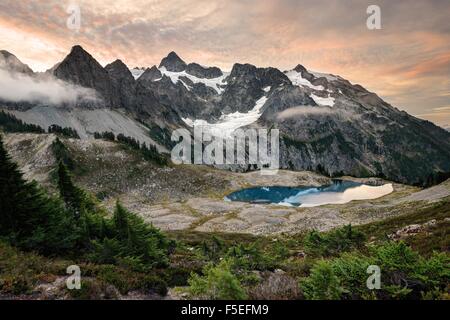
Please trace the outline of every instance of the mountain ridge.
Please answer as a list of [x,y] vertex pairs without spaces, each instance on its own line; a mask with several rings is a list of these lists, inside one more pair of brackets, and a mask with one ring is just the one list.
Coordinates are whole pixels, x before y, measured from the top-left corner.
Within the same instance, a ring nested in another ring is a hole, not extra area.
[[[96,90],[103,97],[103,103],[96,107],[125,110],[128,115],[156,132],[167,131],[181,127],[189,128],[197,120],[210,123],[212,127],[230,119],[227,115],[257,113],[253,127],[279,128],[281,138],[281,167],[296,170],[317,170],[332,176],[347,174],[358,176],[377,175],[401,182],[419,183],[436,172],[450,172],[450,133],[427,121],[418,119],[395,108],[372,92],[339,76],[309,71],[299,63],[293,70],[282,71],[272,67],[262,68],[249,64],[235,63],[230,73],[224,72],[216,67],[206,67],[194,62],[186,63],[173,51],[161,60],[159,67],[153,66],[144,70],[128,68],[120,59],[102,67],[97,60],[80,46],[74,46],[66,58],[54,67],[52,73],[59,79]],[[170,146],[169,136],[164,134],[163,144]],[[248,122],[242,122],[242,127],[248,127]],[[263,105],[257,104],[264,98]]]

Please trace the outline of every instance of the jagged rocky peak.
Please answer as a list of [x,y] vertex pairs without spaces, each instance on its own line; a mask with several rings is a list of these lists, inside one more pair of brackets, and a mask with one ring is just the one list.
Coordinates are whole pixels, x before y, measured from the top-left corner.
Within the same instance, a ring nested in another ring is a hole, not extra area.
[[54,69],[53,73],[57,78],[85,87],[94,89],[104,98],[104,102],[108,105],[113,106],[118,104],[118,97],[113,87],[112,80],[108,72],[100,64],[97,60],[80,46],[76,45],[61,63]]
[[134,78],[132,74],[126,65],[119,59],[118,59],[104,67],[112,79],[126,79],[134,82]]
[[277,86],[281,84],[289,84],[291,83],[288,77],[284,73],[279,70],[275,68],[270,67],[266,68],[257,68],[256,66],[249,64],[241,64],[237,63],[233,65],[232,70],[230,74],[230,82],[239,82],[245,79],[250,79],[255,82],[257,82],[262,86]]
[[189,63],[186,68],[186,72],[191,75],[195,76],[199,78],[205,78],[210,79],[217,78],[223,75],[222,71],[217,67],[206,67],[199,65],[201,64],[193,63]]
[[5,50],[0,50],[0,67],[9,71],[22,73],[31,75],[32,73],[33,75],[33,70],[27,65],[21,62],[16,56],[9,52]]
[[282,84],[291,84],[291,83],[288,77],[282,72],[276,68],[270,67],[266,68],[261,68],[257,71],[259,71],[259,75],[261,78],[263,86],[278,86]]
[[248,75],[255,75],[257,70],[256,66],[247,63],[245,64],[235,63],[232,68],[230,75],[231,78],[243,76]]
[[144,72],[139,78],[139,81],[153,81],[158,80],[162,78],[162,74],[156,66],[155,65],[150,68],[147,68]]
[[99,80],[99,78],[106,80],[108,77],[108,73],[91,55],[80,46],[78,45],[72,47],[71,51],[65,58],[54,70],[54,75],[59,78],[65,80],[87,87],[95,87],[95,80]]
[[176,72],[180,72],[185,70],[187,66],[187,64],[173,51],[172,51],[164,58],[161,61],[159,68],[164,67],[165,67],[167,71]]
[[303,78],[308,80],[309,81],[313,81],[315,78],[313,74],[309,72],[308,71],[303,65],[299,64],[293,69],[293,70],[301,74]]

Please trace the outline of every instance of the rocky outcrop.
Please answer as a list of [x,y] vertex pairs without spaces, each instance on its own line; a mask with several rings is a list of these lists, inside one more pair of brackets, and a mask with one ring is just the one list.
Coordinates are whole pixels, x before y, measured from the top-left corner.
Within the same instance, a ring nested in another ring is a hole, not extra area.
[[136,93],[135,84],[135,80],[127,66],[120,60],[117,60],[112,63],[106,66],[105,68],[112,82],[113,87],[118,99],[121,106],[125,107],[133,105]]
[[109,107],[116,107],[120,106],[120,99],[118,94],[114,89],[111,78],[106,70],[87,52],[80,46],[74,46],[68,56],[53,70],[53,74],[58,78],[84,87],[95,89],[102,97],[105,105]]
[[164,58],[162,60],[159,66],[159,68],[164,67],[169,71],[174,72],[180,72],[185,70],[187,65],[186,64],[176,53],[172,51]]
[[206,78],[210,79],[219,77],[223,75],[222,71],[219,68],[215,67],[204,67],[196,63],[192,63],[188,64],[185,70],[188,73],[199,78]]
[[156,66],[152,66],[151,68],[147,68],[144,72],[139,78],[139,81],[143,82],[144,81],[152,81],[159,80],[162,78],[162,74]]

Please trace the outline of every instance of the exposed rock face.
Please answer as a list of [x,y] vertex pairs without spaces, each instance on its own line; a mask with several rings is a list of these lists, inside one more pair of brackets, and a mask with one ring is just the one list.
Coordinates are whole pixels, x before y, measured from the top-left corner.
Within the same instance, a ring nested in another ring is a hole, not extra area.
[[186,72],[190,74],[199,78],[206,78],[210,79],[219,77],[223,75],[222,71],[219,68],[215,67],[204,67],[196,63],[189,63],[186,68]]
[[120,105],[124,107],[133,105],[136,93],[135,84],[135,80],[127,66],[120,60],[117,60],[112,63],[106,66],[105,68],[109,75],[110,76],[115,93],[119,97],[117,97],[120,102]]
[[[252,127],[275,128],[280,129],[280,163],[282,167],[297,170],[314,170],[331,175],[380,176],[393,180],[408,183],[420,183],[436,172],[450,172],[450,133],[427,121],[418,119],[391,106],[375,94],[338,76],[310,71],[298,64],[293,70],[282,72],[275,68],[261,68],[248,64],[235,64],[229,74],[215,67],[204,67],[196,63],[187,64],[173,51],[161,61],[159,68],[154,66],[145,70],[136,70],[134,77],[122,61],[117,60],[104,68],[88,53],[79,46],[75,46],[67,57],[50,71],[57,77],[81,86],[95,89],[103,98],[105,107],[125,109],[128,114],[164,136],[162,143],[169,146],[171,129],[188,126],[183,119],[207,121],[211,124],[227,120],[227,114],[235,113],[230,119],[235,122],[238,117],[247,118],[248,112],[258,115],[250,118]],[[24,72],[30,72],[14,55],[1,51],[0,58]]]
[[27,65],[21,62],[16,56],[5,50],[0,50],[0,67],[9,71],[23,73],[30,75],[34,74],[33,73],[33,70]]
[[161,67],[165,67],[168,71],[176,72],[180,72],[185,70],[187,65],[186,64],[176,53],[172,51],[172,52],[169,53],[167,57],[163,58],[159,66],[161,69]]
[[[304,78],[308,77],[312,86],[319,86],[317,79],[321,81],[322,90],[317,90],[307,87],[300,87],[300,92],[287,86],[283,89],[273,94],[266,104],[264,113],[260,119],[260,124],[269,127],[273,125],[279,128],[282,136],[281,145],[281,163],[283,168],[318,170],[330,174],[335,175],[343,173],[358,176],[376,175],[407,183],[418,183],[427,179],[428,175],[435,169],[446,172],[450,171],[450,134],[429,122],[415,118],[392,107],[373,93],[369,92],[360,85],[353,85],[342,79],[330,81],[323,77],[316,78],[298,67],[297,68]],[[333,106],[321,106],[307,98],[315,95],[332,98]]]
[[68,56],[54,69],[53,73],[57,78],[85,87],[95,89],[102,97],[106,106],[112,107],[116,107],[120,105],[120,100],[113,87],[112,81],[107,71],[88,53],[80,46],[74,46]]
[[144,72],[139,78],[140,81],[153,81],[158,80],[162,78],[162,75],[158,68],[155,66],[150,67],[152,68],[147,68]]
[[250,110],[255,106],[255,102],[265,94],[264,89],[269,87],[273,88],[284,85],[289,85],[290,83],[289,78],[280,71],[274,68],[258,68],[249,64],[235,64],[228,78],[226,88],[222,96],[221,102],[221,106],[224,112],[233,112],[237,111],[242,112],[246,112]]

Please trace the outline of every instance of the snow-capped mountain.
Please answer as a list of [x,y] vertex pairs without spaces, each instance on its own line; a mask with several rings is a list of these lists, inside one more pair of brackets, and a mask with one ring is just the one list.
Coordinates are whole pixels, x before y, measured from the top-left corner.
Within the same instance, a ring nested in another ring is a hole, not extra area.
[[[173,51],[156,66],[129,69],[122,61],[117,60],[103,68],[92,56],[79,46],[75,46],[67,57],[48,72],[59,79],[81,87],[94,89],[101,98],[100,102],[78,103],[69,107],[71,114],[79,114],[83,110],[110,110],[136,121],[140,129],[150,132],[152,142],[158,141],[161,149],[170,146],[170,131],[179,127],[191,128],[194,124],[202,124],[215,134],[224,137],[237,128],[249,126],[280,129],[281,167],[297,170],[318,170],[332,175],[349,174],[357,176],[376,175],[403,182],[416,183],[423,181],[431,174],[438,171],[450,172],[450,133],[427,121],[421,120],[395,108],[361,86],[352,84],[340,76],[310,71],[298,64],[293,70],[281,71],[275,68],[261,68],[248,64],[234,64],[230,72],[225,72],[216,67],[208,67],[195,63],[186,63]],[[23,110],[15,103],[15,114],[29,122],[38,122],[51,117],[43,111],[46,106],[36,106]],[[88,136],[95,129],[91,126],[85,131]],[[112,132],[121,126],[110,126]],[[51,119],[58,123],[58,116]]]

